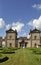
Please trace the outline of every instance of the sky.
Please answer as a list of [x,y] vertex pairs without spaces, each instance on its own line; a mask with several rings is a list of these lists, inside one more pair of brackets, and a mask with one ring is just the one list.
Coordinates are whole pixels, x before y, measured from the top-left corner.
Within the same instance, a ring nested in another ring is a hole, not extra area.
[[20,36],[24,36],[29,37],[30,28],[32,31],[35,27],[40,30],[41,30],[41,0],[0,0],[0,36],[5,37],[6,35],[6,30],[9,30],[11,27],[14,31],[16,29],[18,33],[18,38]]

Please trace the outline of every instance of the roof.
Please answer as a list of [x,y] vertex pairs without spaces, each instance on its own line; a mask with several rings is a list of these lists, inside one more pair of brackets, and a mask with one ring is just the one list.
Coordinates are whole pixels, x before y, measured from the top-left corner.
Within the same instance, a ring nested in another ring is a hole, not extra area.
[[30,30],[30,33],[40,33],[41,31],[35,28],[34,30]]
[[17,33],[17,30],[10,29],[5,32],[7,33]]
[[17,39],[27,40],[29,38],[25,37],[20,37]]

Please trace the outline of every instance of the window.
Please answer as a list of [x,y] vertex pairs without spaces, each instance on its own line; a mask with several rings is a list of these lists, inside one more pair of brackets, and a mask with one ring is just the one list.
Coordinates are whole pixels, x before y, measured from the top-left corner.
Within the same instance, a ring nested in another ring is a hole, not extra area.
[[34,46],[36,47],[36,42]]
[[10,47],[12,47],[12,43],[10,43]]
[[36,37],[38,36],[34,36],[35,41],[36,39]]
[[21,44],[20,42],[20,46],[21,48]]
[[28,41],[26,44],[25,42],[25,47],[27,47]]
[[10,39],[12,39],[12,36],[10,36]]

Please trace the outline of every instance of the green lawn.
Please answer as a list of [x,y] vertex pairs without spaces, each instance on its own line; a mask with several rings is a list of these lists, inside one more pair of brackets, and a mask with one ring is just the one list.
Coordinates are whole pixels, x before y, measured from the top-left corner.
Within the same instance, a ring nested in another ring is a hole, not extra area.
[[8,56],[10,58],[6,61],[2,63],[0,63],[0,65],[41,65],[41,54],[39,52],[37,55],[36,51],[41,52],[41,49],[35,49],[28,48],[24,49],[20,49],[14,50],[16,52],[12,54],[3,54],[1,55]]

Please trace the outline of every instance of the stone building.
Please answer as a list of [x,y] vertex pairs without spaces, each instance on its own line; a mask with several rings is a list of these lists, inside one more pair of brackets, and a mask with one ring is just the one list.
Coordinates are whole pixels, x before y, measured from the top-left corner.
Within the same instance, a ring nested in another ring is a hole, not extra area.
[[30,39],[27,39],[27,37],[22,37],[18,38],[18,48],[25,48],[30,47]]
[[2,47],[2,37],[0,37],[0,47]]
[[6,31],[6,40],[5,38],[6,43],[6,47],[16,47],[16,43],[17,37],[17,31],[15,29],[15,31],[11,29],[10,29]]
[[34,30],[30,30],[30,34],[29,32],[30,38],[29,39],[24,37],[18,39],[18,48],[22,48],[35,47],[41,47],[41,41],[40,43],[41,39],[41,36],[40,35],[41,31],[36,29],[36,27]]
[[[41,31],[35,28],[34,30],[30,30],[30,34],[29,32],[30,38],[25,37],[21,37],[17,38],[17,31],[15,30],[10,29],[6,31],[5,43],[6,47],[16,47],[17,45],[18,48],[22,48],[35,47],[41,47]],[[2,38],[0,36],[0,48],[2,45]]]
[[40,35],[41,31],[36,29],[36,27],[34,30],[30,30],[30,34],[29,32],[30,36],[30,41],[31,47],[39,47],[39,44],[41,47],[40,39],[41,41],[40,37],[41,37]]

